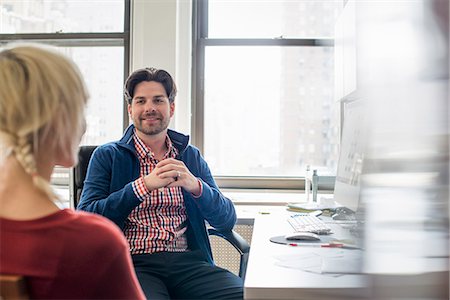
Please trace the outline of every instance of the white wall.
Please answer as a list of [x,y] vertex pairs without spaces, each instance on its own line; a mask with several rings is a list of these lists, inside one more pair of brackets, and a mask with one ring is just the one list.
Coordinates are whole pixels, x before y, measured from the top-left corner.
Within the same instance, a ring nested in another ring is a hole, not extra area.
[[154,67],[166,70],[173,76],[177,84],[178,91],[178,95],[175,100],[176,106],[175,114],[172,120],[170,127],[186,134],[190,134],[190,118],[191,112],[190,108],[191,88],[191,49],[192,31],[191,27],[192,21],[192,0],[133,0],[131,10],[131,55],[130,72],[139,68],[148,67]]

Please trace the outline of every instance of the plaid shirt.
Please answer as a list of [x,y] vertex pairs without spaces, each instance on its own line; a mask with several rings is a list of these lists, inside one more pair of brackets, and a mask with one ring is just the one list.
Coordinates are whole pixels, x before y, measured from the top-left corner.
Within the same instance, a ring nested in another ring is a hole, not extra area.
[[[164,251],[173,252],[181,252],[187,250],[187,241],[185,233],[186,229],[187,215],[182,192],[180,187],[162,188],[149,191],[145,185],[143,177],[151,172],[159,161],[155,159],[154,154],[143,142],[136,134],[133,135],[134,141],[140,163],[140,173],[141,177],[134,181],[132,185],[134,192],[142,202],[130,214],[125,224],[124,231],[125,236],[129,242],[131,254],[137,254],[152,253]],[[168,150],[163,159],[176,157],[178,153],[167,135],[166,142]]]

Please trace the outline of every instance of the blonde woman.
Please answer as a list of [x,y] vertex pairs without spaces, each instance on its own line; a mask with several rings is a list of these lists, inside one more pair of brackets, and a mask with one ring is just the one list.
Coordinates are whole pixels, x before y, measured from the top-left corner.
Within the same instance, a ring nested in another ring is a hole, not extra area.
[[70,167],[76,164],[78,145],[85,129],[84,111],[88,95],[81,77],[75,65],[62,55],[38,45],[19,45],[0,51],[0,274],[16,274],[25,276],[31,297],[43,299],[97,299],[140,299],[144,298],[132,266],[127,243],[119,229],[109,220],[94,214],[75,212],[69,209],[59,209],[54,201],[56,197],[49,184],[50,176],[55,165]]

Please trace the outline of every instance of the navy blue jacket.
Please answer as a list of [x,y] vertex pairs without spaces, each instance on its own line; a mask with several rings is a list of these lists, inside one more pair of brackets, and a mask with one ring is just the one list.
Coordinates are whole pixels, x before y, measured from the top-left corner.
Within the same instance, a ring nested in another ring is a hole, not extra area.
[[[111,220],[123,229],[128,216],[134,208],[138,206],[141,202],[134,192],[131,183],[140,176],[140,166],[133,140],[134,125],[130,125],[121,140],[100,146],[94,151],[89,164],[81,198],[77,208],[102,215]],[[201,180],[202,186],[202,193],[199,198],[195,198],[188,192],[182,189],[185,204],[189,223],[187,233],[189,249],[200,249],[208,261],[213,264],[211,249],[205,224],[205,220],[213,227],[219,230],[230,230],[234,227],[236,220],[236,213],[232,202],[221,193],[211,174],[209,167],[197,148],[188,144],[189,137],[169,129],[168,134],[172,143],[179,153],[178,159],[183,161],[192,174]]]

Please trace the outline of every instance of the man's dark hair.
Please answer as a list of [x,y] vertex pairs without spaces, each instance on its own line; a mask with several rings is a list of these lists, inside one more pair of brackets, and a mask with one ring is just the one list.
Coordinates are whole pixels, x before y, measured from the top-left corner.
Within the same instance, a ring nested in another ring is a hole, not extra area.
[[174,102],[177,91],[175,83],[172,77],[167,71],[154,68],[143,68],[135,71],[128,77],[125,83],[124,90],[124,96],[128,103],[131,104],[134,94],[135,87],[140,83],[144,81],[153,81],[158,82],[162,84],[168,96],[170,104]]

